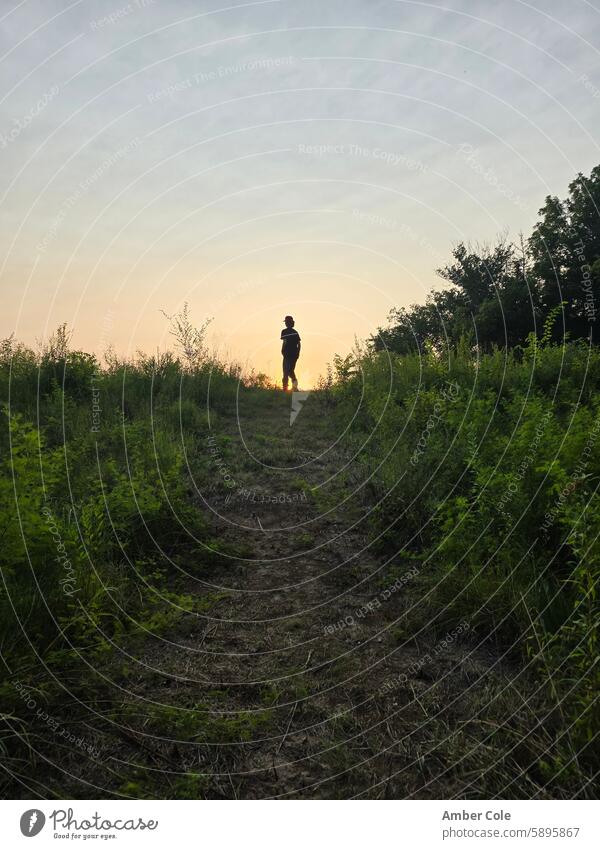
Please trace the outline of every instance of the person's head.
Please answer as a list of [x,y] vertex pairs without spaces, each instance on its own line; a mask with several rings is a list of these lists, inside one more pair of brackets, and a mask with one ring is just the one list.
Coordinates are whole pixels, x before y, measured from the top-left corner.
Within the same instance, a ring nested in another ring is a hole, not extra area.
[[293,327],[295,323],[293,317],[289,315],[288,315],[286,316],[285,316],[284,320],[286,327],[291,328]]

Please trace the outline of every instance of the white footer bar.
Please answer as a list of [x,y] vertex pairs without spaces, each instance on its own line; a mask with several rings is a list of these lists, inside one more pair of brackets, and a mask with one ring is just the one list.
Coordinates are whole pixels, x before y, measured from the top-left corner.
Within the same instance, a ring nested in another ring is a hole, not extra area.
[[599,804],[593,801],[476,801],[472,802],[412,801],[109,801],[0,801],[0,838],[2,847],[79,844],[92,845],[184,847],[242,847],[252,849],[365,849],[372,847],[491,847],[538,847],[542,849],[596,849],[599,845]]

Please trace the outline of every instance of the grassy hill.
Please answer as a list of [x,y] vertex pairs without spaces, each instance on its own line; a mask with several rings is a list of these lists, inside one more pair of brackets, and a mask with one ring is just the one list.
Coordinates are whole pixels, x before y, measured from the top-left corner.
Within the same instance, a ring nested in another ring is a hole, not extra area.
[[0,497],[2,503],[0,627],[3,666],[1,743],[2,795],[19,797],[264,798],[584,797],[593,795],[598,677],[596,584],[599,570],[600,354],[583,341],[560,345],[545,339],[478,357],[464,345],[447,356],[361,351],[337,364],[327,380],[292,410],[292,398],[211,359],[165,355],[123,363],[112,357],[101,367],[92,355],[70,351],[64,328],[39,355],[7,339],[1,353],[2,406]]

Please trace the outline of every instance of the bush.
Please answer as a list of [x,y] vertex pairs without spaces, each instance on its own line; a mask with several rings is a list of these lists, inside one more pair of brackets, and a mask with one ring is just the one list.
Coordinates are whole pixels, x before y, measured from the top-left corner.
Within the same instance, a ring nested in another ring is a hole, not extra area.
[[421,356],[366,352],[357,360],[355,372],[340,375],[333,389],[339,400],[340,427],[354,409],[354,438],[363,458],[364,474],[379,503],[371,531],[391,559],[418,556],[422,563],[418,582],[423,598],[408,614],[408,630],[415,634],[425,627],[441,633],[466,618],[477,632],[516,660],[547,664],[548,699],[559,699],[579,744],[591,741],[598,677],[596,661],[598,622],[596,598],[600,551],[597,485],[600,477],[600,351],[583,343],[553,344],[531,338],[524,348],[478,356],[462,345],[445,359],[430,351]]

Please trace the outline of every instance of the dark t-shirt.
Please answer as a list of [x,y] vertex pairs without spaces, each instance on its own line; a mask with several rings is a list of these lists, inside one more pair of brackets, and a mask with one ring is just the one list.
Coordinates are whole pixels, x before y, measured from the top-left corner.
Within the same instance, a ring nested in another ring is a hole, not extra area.
[[282,353],[285,358],[292,359],[297,359],[299,354],[300,336],[295,328],[286,328],[281,331],[282,347]]

